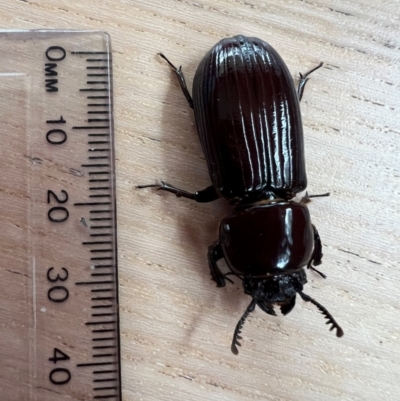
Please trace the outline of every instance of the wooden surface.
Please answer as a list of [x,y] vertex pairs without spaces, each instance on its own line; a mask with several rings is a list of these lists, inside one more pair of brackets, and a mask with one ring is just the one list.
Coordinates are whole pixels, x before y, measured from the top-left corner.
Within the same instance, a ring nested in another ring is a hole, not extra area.
[[[123,400],[128,401],[141,400],[327,400],[398,400],[400,396],[400,367],[399,164],[400,26],[398,1],[377,1],[369,5],[363,1],[244,1],[180,0],[100,1],[96,2],[31,0],[10,1],[2,0],[0,4],[0,27],[16,29],[67,28],[106,30],[112,37],[113,49],[120,285]],[[326,306],[345,330],[345,337],[338,339],[328,331],[323,318],[316,309],[300,300],[288,317],[271,317],[257,310],[247,322],[243,332],[243,345],[238,356],[231,354],[230,344],[234,328],[249,301],[239,282],[219,290],[210,279],[206,257],[207,247],[216,239],[219,220],[231,210],[223,200],[203,205],[149,189],[139,191],[134,187],[161,178],[179,187],[192,191],[206,187],[210,181],[195,129],[193,116],[170,69],[155,53],[162,51],[176,64],[182,64],[187,81],[191,83],[197,65],[207,50],[220,39],[239,33],[259,37],[274,45],[295,76],[324,60],[325,66],[314,74],[308,85],[302,104],[310,193],[331,191],[332,197],[315,200],[310,206],[313,223],[318,227],[324,247],[323,271],[329,276],[325,281],[310,271],[307,292]]]

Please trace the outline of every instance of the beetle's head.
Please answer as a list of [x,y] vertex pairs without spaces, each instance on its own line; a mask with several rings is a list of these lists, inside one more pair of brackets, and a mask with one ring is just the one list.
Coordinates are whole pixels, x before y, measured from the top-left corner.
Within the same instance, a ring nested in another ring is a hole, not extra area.
[[330,330],[336,329],[336,334],[339,338],[343,335],[343,331],[327,310],[320,304],[312,298],[302,292],[303,286],[307,281],[305,272],[302,268],[301,270],[290,274],[269,277],[263,279],[251,277],[244,277],[243,282],[244,292],[252,297],[252,301],[239,321],[236,327],[233,338],[231,349],[234,354],[238,354],[238,350],[237,345],[241,345],[238,340],[241,339],[240,332],[246,319],[250,312],[254,311],[256,305],[265,312],[271,315],[276,316],[273,306],[278,305],[283,315],[287,314],[295,307],[296,295],[298,293],[304,301],[312,302],[324,315],[328,320],[327,324],[332,324]]
[[252,297],[256,304],[258,306],[266,313],[276,316],[273,305],[279,305],[282,313],[285,315],[289,313],[293,308],[295,304],[296,294],[297,291],[302,291],[303,285],[307,282],[306,275],[303,269],[302,270],[288,274],[268,277],[263,279],[251,277],[244,277],[243,284],[244,292]]

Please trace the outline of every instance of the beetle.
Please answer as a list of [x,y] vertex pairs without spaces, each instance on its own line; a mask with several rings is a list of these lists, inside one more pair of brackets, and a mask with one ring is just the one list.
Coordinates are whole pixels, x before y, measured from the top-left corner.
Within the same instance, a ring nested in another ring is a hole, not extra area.
[[[198,66],[193,83],[192,98],[187,87],[181,67],[176,68],[162,53],[158,53],[171,67],[178,79],[182,91],[194,113],[198,133],[207,163],[212,185],[193,194],[163,182],[153,185],[141,185],[137,188],[153,187],[199,202],[210,202],[222,197],[228,200],[234,207],[232,213],[221,221],[219,229],[219,240],[208,248],[208,262],[212,277],[219,287],[224,287],[229,275],[234,275],[241,279],[245,294],[250,295],[252,299],[236,326],[231,347],[233,353],[237,355],[241,329],[247,317],[257,306],[267,314],[276,315],[273,306],[278,305],[285,316],[294,308],[297,294],[304,300],[315,305],[325,316],[339,338],[344,332],[327,309],[302,291],[307,281],[305,267],[313,269],[325,278],[314,266],[321,264],[322,248],[320,237],[316,228],[312,224],[306,204],[312,196],[305,195],[300,202],[292,199],[299,193],[305,190],[307,185],[304,150],[303,130],[299,103],[309,74],[321,67],[322,63],[304,75],[300,74],[300,79],[297,90],[286,64],[274,48],[261,39],[238,35],[220,41],[208,52]],[[230,272],[223,274],[216,263],[224,257]]]

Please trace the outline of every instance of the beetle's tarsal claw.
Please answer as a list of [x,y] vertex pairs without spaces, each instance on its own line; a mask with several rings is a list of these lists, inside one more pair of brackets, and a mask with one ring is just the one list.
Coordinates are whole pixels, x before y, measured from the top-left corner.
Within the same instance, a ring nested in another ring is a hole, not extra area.
[[321,194],[317,194],[309,195],[308,191],[306,191],[305,195],[301,198],[300,203],[305,204],[306,204],[310,203],[312,198],[323,197],[325,197],[330,196],[330,192],[325,193]]
[[160,183],[145,185],[140,185],[136,186],[137,189],[152,188],[156,188],[157,190],[162,189],[164,189],[167,185],[164,181],[160,179],[159,181]]
[[301,78],[303,79],[305,78],[315,71],[323,66],[323,62],[320,62],[317,66],[306,73],[304,75],[300,74]]
[[298,292],[303,300],[307,302],[311,302],[313,304],[320,310],[327,320],[328,320],[326,324],[332,324],[332,326],[329,331],[332,331],[335,327],[336,329],[336,336],[338,337],[342,337],[344,333],[342,329],[335,320],[325,307],[320,304],[312,298],[306,294],[305,295],[302,291],[298,291]]
[[155,187],[159,187],[159,185],[155,184],[151,184],[149,185],[140,185],[136,186],[137,189],[141,189]]
[[323,197],[327,197],[330,196],[330,192],[325,192],[327,193],[319,194],[308,195],[308,192],[307,194],[309,198]]
[[240,319],[236,326],[231,346],[231,350],[233,354],[237,355],[239,352],[237,346],[241,346],[241,345],[238,341],[238,339],[242,339],[241,335],[240,337],[241,330],[243,326],[246,319],[251,312],[254,311],[256,304],[255,300],[253,299]]
[[322,278],[326,279],[327,277],[326,275],[314,267],[315,266],[310,265],[307,267],[319,274]]
[[177,71],[177,69],[169,60],[163,53],[159,52],[158,55],[164,59],[170,66],[173,70]]

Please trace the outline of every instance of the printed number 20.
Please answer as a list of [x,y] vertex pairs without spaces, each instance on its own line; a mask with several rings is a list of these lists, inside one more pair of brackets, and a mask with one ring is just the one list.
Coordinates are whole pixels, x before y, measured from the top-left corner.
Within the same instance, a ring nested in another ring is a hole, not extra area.
[[[62,206],[55,206],[48,210],[48,217],[51,222],[59,223],[64,222],[68,219],[69,215],[69,213],[66,207]],[[66,203],[68,200],[68,194],[65,190],[61,190],[61,192],[64,196],[63,200],[52,191],[48,189],[47,198],[47,203],[50,204],[51,202],[51,197],[53,197],[57,203],[62,204]]]

